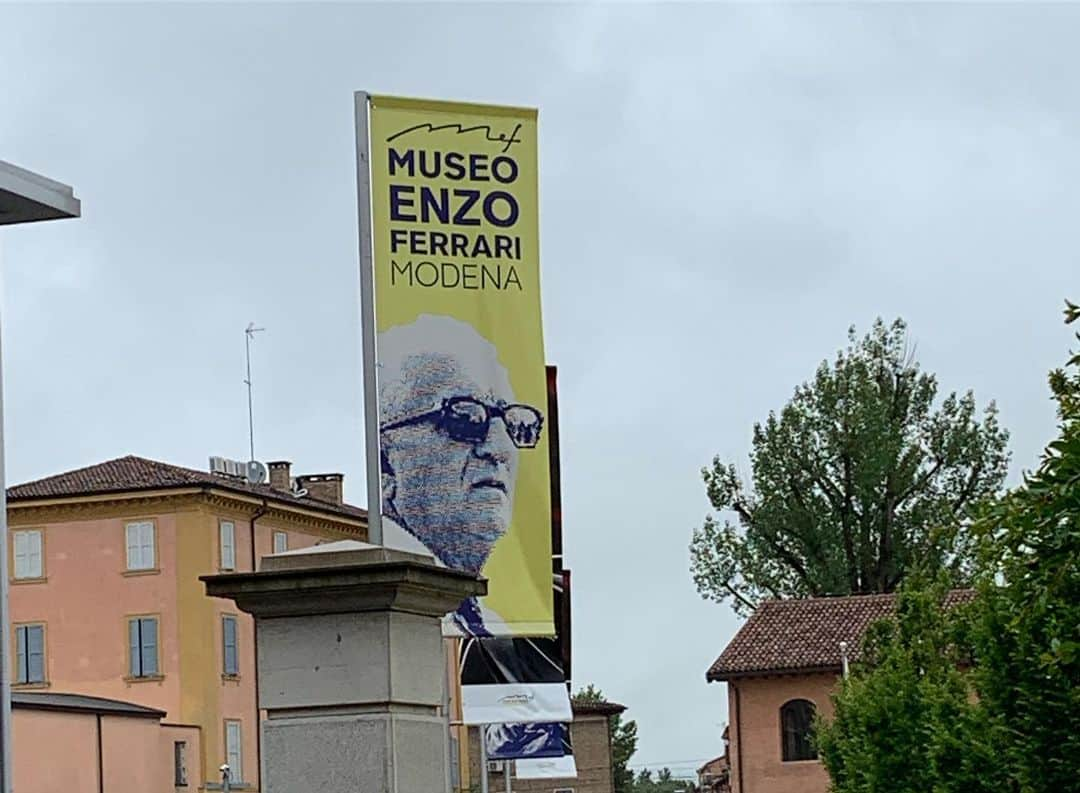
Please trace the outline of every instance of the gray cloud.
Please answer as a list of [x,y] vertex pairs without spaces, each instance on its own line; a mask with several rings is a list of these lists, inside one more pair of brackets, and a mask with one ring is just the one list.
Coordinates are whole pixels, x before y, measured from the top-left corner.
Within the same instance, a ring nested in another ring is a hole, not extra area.
[[4,233],[8,475],[14,482],[130,452],[200,467],[208,454],[243,454],[246,447],[242,328],[253,318],[268,328],[256,344],[258,452],[312,469],[345,471],[349,499],[364,502],[359,360],[351,91],[357,89],[540,106],[544,302],[549,359],[560,366],[567,548],[575,578],[577,676],[629,704],[642,729],[638,761],[682,765],[719,754],[724,688],[704,685],[704,670],[738,626],[728,609],[700,602],[687,576],[687,536],[708,509],[696,471],[716,453],[745,462],[751,427],[843,342],[847,325],[900,314],[909,319],[923,365],[949,390],[973,387],[981,401],[996,398],[1014,437],[1016,468],[1031,464],[1054,427],[1043,378],[1069,345],[1057,311],[1076,285],[1077,109],[1073,80],[1080,9],[1070,6],[494,6],[273,5],[2,6],[0,156],[74,184],[86,207],[83,220]]

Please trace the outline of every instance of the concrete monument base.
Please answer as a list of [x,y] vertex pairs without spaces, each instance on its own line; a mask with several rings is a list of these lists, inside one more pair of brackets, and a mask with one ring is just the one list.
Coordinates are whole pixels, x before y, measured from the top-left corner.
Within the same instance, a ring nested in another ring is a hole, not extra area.
[[203,577],[209,595],[234,599],[240,609],[254,615],[256,621],[259,706],[268,712],[263,726],[262,779],[265,793],[447,793],[449,786],[447,687],[441,620],[467,597],[485,593],[486,583],[469,574],[436,566],[432,558],[348,541],[264,558],[261,572]]

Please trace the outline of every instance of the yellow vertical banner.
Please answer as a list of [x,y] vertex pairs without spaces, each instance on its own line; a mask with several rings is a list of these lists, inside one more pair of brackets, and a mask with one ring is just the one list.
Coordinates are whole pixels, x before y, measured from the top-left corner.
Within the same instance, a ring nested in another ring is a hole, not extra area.
[[488,596],[466,602],[443,623],[447,635],[499,636],[550,635],[554,632],[551,580],[550,476],[545,415],[547,405],[539,275],[537,125],[536,110],[372,96],[368,109],[371,215],[382,530],[384,544],[429,553],[446,566],[475,572],[489,579]]

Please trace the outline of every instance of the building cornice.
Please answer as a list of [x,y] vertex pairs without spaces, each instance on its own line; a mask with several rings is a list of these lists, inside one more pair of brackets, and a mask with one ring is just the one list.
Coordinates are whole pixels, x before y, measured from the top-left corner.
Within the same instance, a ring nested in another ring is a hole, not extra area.
[[95,494],[59,498],[31,499],[7,502],[9,521],[12,527],[69,520],[78,521],[155,512],[183,512],[208,507],[218,511],[232,512],[243,519],[259,509],[261,517],[290,526],[328,531],[352,537],[366,536],[367,526],[365,520],[313,509],[302,504],[291,505],[254,495],[247,495],[208,486]]

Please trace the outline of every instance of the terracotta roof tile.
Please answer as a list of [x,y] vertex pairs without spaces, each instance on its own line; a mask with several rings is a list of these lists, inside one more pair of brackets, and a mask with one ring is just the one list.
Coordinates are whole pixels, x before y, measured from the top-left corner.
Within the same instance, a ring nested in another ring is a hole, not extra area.
[[[753,675],[837,670],[841,669],[840,642],[847,641],[851,660],[857,659],[863,634],[870,624],[893,613],[897,596],[893,594],[866,595],[765,601],[756,609],[707,672],[706,679],[711,682]],[[953,590],[947,597],[947,606],[969,601],[974,593],[970,590]]]
[[309,497],[299,498],[266,484],[258,485],[204,471],[199,471],[131,455],[10,487],[7,491],[8,501],[14,503],[43,499],[190,487],[210,487],[269,499],[276,502],[302,506],[309,509],[357,520],[367,521],[367,510],[348,504],[337,504]]
[[626,706],[612,702],[583,702],[579,700],[573,699],[571,703],[574,715],[595,715],[612,716],[621,714],[627,710]]

